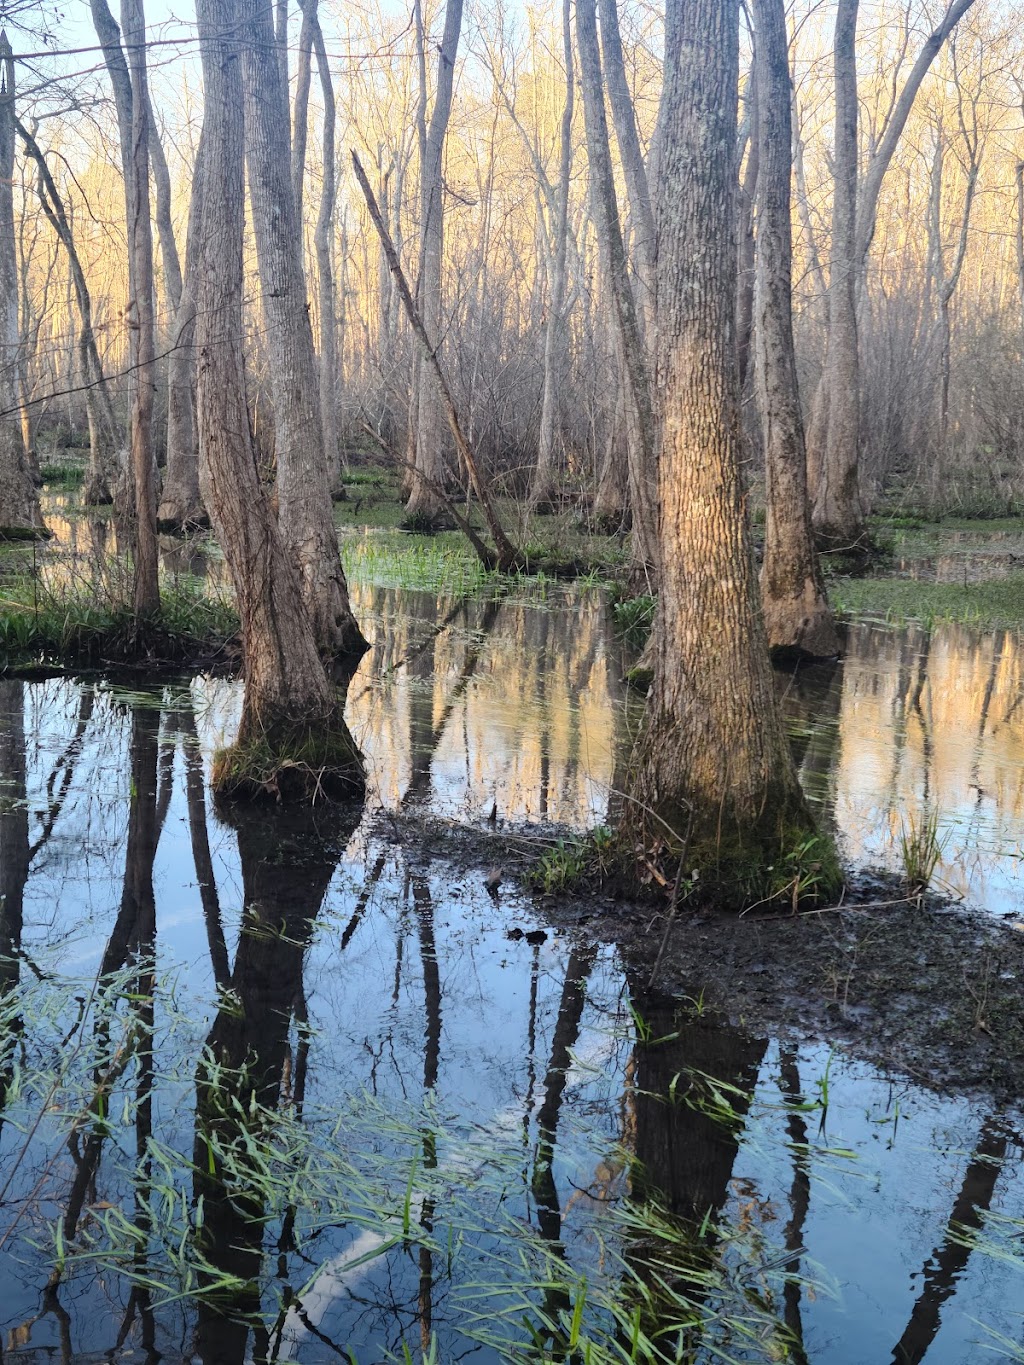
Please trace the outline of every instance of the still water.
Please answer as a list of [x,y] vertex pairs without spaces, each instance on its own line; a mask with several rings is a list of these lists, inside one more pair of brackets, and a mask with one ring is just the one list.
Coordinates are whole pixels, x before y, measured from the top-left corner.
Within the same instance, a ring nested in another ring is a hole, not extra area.
[[[622,693],[619,654],[600,594],[572,589],[464,601],[356,584],[355,605],[374,643],[349,691],[349,717],[372,774],[365,806],[293,817],[214,810],[204,782],[210,752],[233,729],[238,687],[204,676],[134,693],[99,680],[0,681],[0,1345],[16,1362],[108,1358],[300,1361],[788,1360],[824,1365],[1024,1359],[1021,1116],[930,1093],[811,1044],[796,1048],[732,1029],[691,1001],[652,999],[609,948],[563,939],[509,877],[499,890],[404,835],[399,813],[417,810],[465,824],[592,826],[606,819],[636,713]],[[842,666],[780,678],[805,784],[834,816],[852,862],[894,863],[901,819],[935,809],[947,838],[941,875],[955,891],[997,913],[1019,909],[1024,684],[1018,635],[855,627]],[[639,1198],[656,1198],[660,1213],[636,1214]],[[683,1303],[703,1326],[680,1326]]]

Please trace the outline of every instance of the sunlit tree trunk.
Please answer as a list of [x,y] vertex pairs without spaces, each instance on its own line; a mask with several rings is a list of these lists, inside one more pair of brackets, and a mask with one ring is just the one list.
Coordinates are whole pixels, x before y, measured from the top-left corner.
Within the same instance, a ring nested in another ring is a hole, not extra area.
[[761,591],[769,648],[783,653],[828,658],[840,652],[813,541],[806,483],[806,452],[792,328],[791,96],[784,0],[755,0],[755,88],[759,115],[755,123],[759,165],[756,186],[757,229],[755,279],[756,380],[766,471],[766,529]]
[[212,780],[224,791],[248,794],[268,789],[280,795],[313,796],[324,787],[362,791],[362,759],[344,723],[339,696],[329,684],[303,600],[298,572],[286,551],[258,473],[245,396],[242,311],[243,285],[244,147],[241,57],[236,36],[242,23],[241,0],[200,0],[198,6],[204,79],[206,175],[197,288],[204,305],[197,318],[198,407],[203,494],[234,585],[242,631],[245,683],[242,715],[236,747],[219,758]]
[[134,492],[134,610],[137,619],[155,616],[160,607],[156,529],[156,466],[153,447],[153,409],[155,389],[155,335],[153,245],[150,199],[150,109],[146,63],[146,32],[142,0],[122,0],[122,21],[129,58],[132,98],[131,159],[125,170],[129,188],[129,248],[134,264],[134,293],[128,304],[133,327],[137,330],[137,372],[132,405],[130,442]]
[[334,524],[314,349],[301,254],[301,233],[289,173],[288,104],[275,54],[270,0],[244,0],[242,8],[246,38],[243,54],[246,156],[274,402],[277,460],[278,517],[281,534],[300,571],[304,596],[320,649],[329,657],[358,659],[367,646],[352,613]]
[[653,680],[624,816],[626,848],[668,851],[699,871],[705,894],[734,905],[762,891],[781,850],[793,836],[804,840],[814,828],[796,777],[775,695],[758,599],[745,494],[740,473],[739,395],[734,333],[738,26],[738,0],[668,0],[659,211],[659,392],[662,397],[663,442],[659,470],[662,583],[653,646]]
[[[421,180],[421,249],[417,295],[424,328],[435,353],[441,347],[442,303],[442,265],[444,198],[443,153],[452,104],[455,66],[461,28],[463,0],[446,0],[444,29],[439,50],[435,95],[422,151]],[[443,516],[443,504],[433,486],[446,482],[445,457],[447,424],[442,401],[431,366],[419,362],[415,418],[415,466],[407,509],[407,520],[423,526],[436,525]]]
[[19,335],[18,302],[19,297],[14,204],[15,104],[16,91],[14,62],[5,31],[0,33],[0,538],[34,536],[45,531],[37,494],[23,444],[18,393]]

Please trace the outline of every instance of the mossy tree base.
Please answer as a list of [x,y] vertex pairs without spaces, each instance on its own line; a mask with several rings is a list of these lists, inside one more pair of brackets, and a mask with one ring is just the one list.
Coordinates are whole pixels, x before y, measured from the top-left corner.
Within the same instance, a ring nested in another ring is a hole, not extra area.
[[210,784],[219,799],[230,801],[267,801],[311,804],[321,800],[361,800],[365,790],[365,767],[363,758],[338,708],[332,715],[308,720],[289,719],[263,725],[243,724],[238,742],[214,754]]
[[757,821],[724,807],[698,820],[681,804],[673,811],[659,810],[660,820],[648,815],[624,822],[619,837],[619,881],[669,895],[676,904],[684,902],[737,913],[756,907],[795,912],[804,905],[825,903],[840,894],[845,878],[831,834],[817,826],[800,794],[793,800],[766,804],[766,813]]

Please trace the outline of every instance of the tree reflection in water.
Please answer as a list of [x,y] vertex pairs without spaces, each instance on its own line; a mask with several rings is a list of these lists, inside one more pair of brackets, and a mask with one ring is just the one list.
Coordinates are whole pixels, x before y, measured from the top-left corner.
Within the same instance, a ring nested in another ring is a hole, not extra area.
[[324,803],[307,810],[226,810],[237,832],[244,893],[244,912],[235,960],[195,1076],[197,1092],[194,1193],[204,1208],[200,1248],[208,1266],[198,1308],[195,1350],[203,1365],[240,1365],[245,1360],[250,1329],[254,1334],[253,1358],[266,1360],[271,1337],[259,1314],[265,1211],[259,1179],[246,1180],[246,1164],[259,1145],[261,1112],[272,1113],[285,1102],[300,1112],[304,1098],[308,1033],[305,1028],[304,962],[324,895],[361,814],[359,806]]

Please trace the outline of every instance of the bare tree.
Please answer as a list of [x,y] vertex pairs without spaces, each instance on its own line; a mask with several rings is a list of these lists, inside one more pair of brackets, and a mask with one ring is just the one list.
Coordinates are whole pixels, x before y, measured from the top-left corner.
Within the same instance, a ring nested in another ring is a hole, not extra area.
[[75,242],[71,222],[42,150],[33,134],[18,120],[16,125],[27,154],[35,165],[37,194],[45,217],[51,225],[66,253],[80,321],[77,343],[79,368],[85,391],[85,402],[90,444],[89,470],[81,493],[85,505],[111,503],[111,489],[126,458],[117,452],[120,434],[95,337],[91,294]]
[[832,658],[840,650],[813,541],[806,483],[806,451],[792,327],[792,221],[791,216],[792,106],[784,0],[754,0],[757,164],[756,197],[755,318],[757,392],[766,471],[766,529],[761,591],[769,648],[782,653]]
[[537,461],[530,492],[530,504],[538,507],[553,504],[555,489],[556,434],[560,404],[559,392],[563,382],[567,347],[567,325],[566,308],[570,181],[572,166],[572,129],[575,99],[575,86],[569,0],[563,0],[562,13],[566,92],[559,133],[559,169],[557,186],[554,193],[554,214],[551,226],[552,239],[547,254],[548,289],[548,315],[544,341],[544,370]]
[[197,308],[196,281],[206,168],[203,141],[201,137],[193,169],[186,242],[185,265],[180,294],[175,312],[168,365],[167,396],[168,409],[166,469],[157,518],[159,531],[175,533],[205,524],[207,520],[200,495],[198,434],[194,402],[196,373],[195,336]]
[[22,440],[20,404],[18,394],[19,333],[18,302],[19,295],[14,206],[15,107],[16,89],[13,54],[5,32],[0,30],[0,539],[46,534],[38,499]]
[[596,231],[605,239],[604,255],[608,265],[626,394],[627,441],[630,497],[633,517],[634,557],[641,568],[655,568],[658,562],[657,517],[655,491],[656,431],[645,347],[638,320],[619,215],[612,167],[596,19],[596,0],[577,0],[576,21],[584,112]]
[[[446,0],[444,30],[439,48],[436,87],[429,123],[421,140],[421,217],[420,264],[417,291],[424,330],[436,355],[442,339],[442,267],[444,200],[443,154],[452,105],[455,65],[462,22],[463,0]],[[411,490],[407,508],[407,520],[426,526],[435,525],[444,507],[436,488],[446,480],[444,453],[445,412],[432,367],[418,365],[414,409],[415,448]],[[421,29],[419,49],[420,66],[421,121],[426,99],[425,38]]]
[[834,179],[827,349],[821,380],[822,394],[815,399],[816,421],[811,423],[808,455],[814,526],[819,539],[836,546],[855,546],[864,539],[865,527],[859,468],[860,426],[860,362],[857,331],[857,302],[863,290],[867,259],[875,231],[878,202],[882,184],[922,83],[941,46],[975,0],[952,0],[939,24],[926,39],[898,95],[894,94],[887,122],[869,157],[862,181],[858,182],[858,88],[856,58],[857,0],[838,0],[833,54],[836,108],[833,160]]

